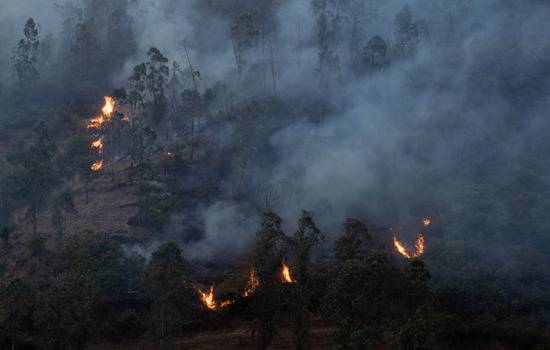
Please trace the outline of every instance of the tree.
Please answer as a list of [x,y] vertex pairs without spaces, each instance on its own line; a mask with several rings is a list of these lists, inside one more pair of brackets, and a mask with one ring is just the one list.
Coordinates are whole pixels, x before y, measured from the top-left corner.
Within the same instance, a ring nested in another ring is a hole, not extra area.
[[64,190],[59,194],[54,203],[54,209],[52,215],[52,223],[57,232],[58,237],[62,237],[64,232],[65,214],[75,214],[78,212],[76,209],[72,192],[69,190]]
[[6,252],[7,252],[10,247],[10,240],[12,232],[14,228],[12,225],[7,225],[7,224],[1,227],[0,228],[0,241],[1,241]]
[[372,38],[368,41],[367,46],[363,49],[362,54],[362,60],[369,70],[379,70],[384,67],[387,63],[387,53],[388,49],[387,44],[381,37],[377,35]]
[[98,35],[98,31],[95,20],[92,17],[87,19],[80,19],[77,25],[77,29],[75,37],[71,47],[71,50],[73,62],[73,69],[78,77],[86,79],[91,77],[100,56],[100,47]]
[[283,220],[275,213],[270,211],[262,212],[260,229],[256,235],[257,236],[254,256],[254,268],[260,283],[254,294],[254,300],[253,304],[255,315],[257,322],[256,331],[259,337],[257,347],[260,350],[268,348],[273,338],[275,330],[275,326],[280,314],[280,294],[279,290],[280,284],[279,279],[275,277],[278,273],[283,255],[281,244],[284,234],[281,227]]
[[38,30],[37,26],[33,19],[29,18],[26,23],[24,29],[24,38],[19,41],[15,55],[15,68],[19,86],[22,91],[31,87],[33,83],[39,79],[39,73],[37,69],[37,55],[39,47]]
[[383,341],[383,335],[389,332],[395,333],[401,318],[402,303],[401,299],[402,286],[399,270],[391,264],[388,253],[379,251],[370,251],[340,262],[333,273],[325,302],[327,313],[336,325],[337,329],[335,339],[342,349],[367,349],[376,348]]
[[427,31],[425,23],[422,21],[412,22],[412,12],[408,4],[395,16],[396,33],[395,31],[396,40],[395,45],[395,50],[397,57],[404,58],[411,56],[416,52],[418,44],[423,36],[427,35]]
[[102,324],[108,317],[111,305],[115,305],[128,294],[128,287],[125,278],[124,264],[125,260],[120,246],[113,242],[105,240],[90,232],[84,232],[78,235],[68,236],[55,254],[49,275],[54,277],[40,284],[37,307],[33,314],[33,321],[37,330],[36,340],[37,344],[50,344],[51,348],[66,349],[83,349],[92,336],[98,333]]
[[[335,339],[342,349],[370,349],[396,341],[398,346],[406,344],[408,339],[417,344],[433,344],[435,333],[428,326],[436,324],[432,316],[433,303],[427,285],[429,274],[421,260],[415,259],[402,266],[396,266],[387,251],[380,249],[374,244],[365,224],[356,219],[347,219],[344,225],[345,233],[336,241],[334,250],[335,263],[325,301],[327,315],[335,322],[337,328]],[[404,349],[413,349],[405,345]],[[417,349],[431,348],[428,346]],[[420,333],[414,334],[415,329]]]
[[[129,56],[135,53],[136,49],[136,44],[135,40],[131,40],[134,34],[132,27],[132,20],[128,13],[129,1],[109,1],[108,4],[111,8],[107,21],[106,47],[108,58],[111,63],[111,67],[115,69],[121,69]],[[100,12],[104,11],[105,7],[95,6],[94,9]]]
[[165,64],[169,61],[157,48],[153,47],[148,51],[148,61],[146,64],[147,71],[146,76],[146,87],[152,102],[152,116],[153,122],[157,125],[159,124],[167,109],[167,99],[165,94],[165,90],[169,77],[169,67]]
[[311,262],[311,256],[313,247],[321,242],[323,237],[313,220],[312,213],[303,210],[299,221],[298,230],[295,232],[293,237],[289,238],[291,248],[295,257],[295,268],[296,296],[293,309],[295,326],[294,333],[294,345],[296,350],[300,350],[309,349],[308,338],[308,334],[310,326],[310,319],[311,297],[312,292],[310,282],[310,274],[309,270]]
[[146,80],[147,70],[145,63],[142,63],[135,66],[129,80],[130,85],[128,95],[128,102],[130,106],[132,116],[131,121],[140,120],[141,115],[144,107],[145,97]]
[[19,345],[24,346],[28,346],[30,337],[32,333],[32,316],[34,308],[34,297],[33,292],[29,286],[21,280],[16,279],[0,287],[0,345],[5,348],[14,349]]
[[335,250],[335,258],[337,263],[342,263],[349,259],[355,258],[359,258],[366,252],[370,245],[370,242],[372,238],[368,231],[368,227],[364,223],[357,219],[351,218],[347,218],[344,224],[344,234],[335,243],[334,252]]
[[317,44],[319,52],[318,55],[318,63],[317,72],[319,76],[319,83],[320,101],[318,122],[321,123],[325,116],[327,107],[325,102],[329,87],[332,81],[340,78],[340,59],[335,50],[335,42],[337,41],[339,30],[336,19],[330,17],[329,0],[312,0],[312,8],[316,23]]
[[181,250],[176,243],[170,242],[162,245],[153,254],[144,271],[144,284],[152,300],[152,304],[150,310],[148,318],[151,333],[155,339],[159,339],[161,348],[168,337],[168,336],[184,324],[184,322],[191,319],[195,311],[194,306],[194,292],[192,287],[187,278],[188,263],[182,255]]
[[88,135],[75,135],[69,139],[67,150],[68,159],[63,162],[70,165],[69,171],[66,172],[72,175],[78,175],[85,184],[85,203],[88,204],[89,200],[90,181],[93,173],[91,169],[92,165],[96,160],[96,156],[90,146],[91,141]]
[[256,27],[254,19],[250,13],[243,13],[236,18],[231,30],[231,36],[233,43],[233,50],[239,76],[243,74],[248,62],[250,51],[257,46],[259,35],[259,31]]
[[30,204],[28,213],[31,218],[33,226],[33,231],[36,235],[38,215],[43,206],[50,187],[55,180],[54,165],[53,160],[55,149],[55,144],[50,138],[48,130],[45,123],[41,122],[34,130],[33,137],[31,142],[24,151],[22,158],[22,165],[21,173],[18,175],[21,186],[21,191],[24,197],[30,199]]

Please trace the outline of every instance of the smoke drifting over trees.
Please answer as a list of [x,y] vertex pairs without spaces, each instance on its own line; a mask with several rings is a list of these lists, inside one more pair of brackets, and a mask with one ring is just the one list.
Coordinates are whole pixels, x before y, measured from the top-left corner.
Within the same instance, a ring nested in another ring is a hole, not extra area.
[[[493,283],[503,285],[508,296],[543,298],[550,279],[546,266],[550,261],[550,187],[549,138],[550,6],[545,1],[327,0],[150,0],[0,1],[0,134],[9,146],[0,147],[0,166],[7,171],[0,175],[0,226],[15,232],[14,219],[29,200],[35,237],[41,212],[47,212],[49,193],[70,186],[73,178],[86,179],[86,187],[100,176],[88,169],[97,150],[86,149],[88,134],[80,125],[93,115],[106,94],[116,99],[116,111],[101,132],[105,177],[117,183],[117,169],[127,162],[132,171],[127,187],[140,179],[138,195],[131,200],[139,209],[128,218],[128,225],[148,232],[141,237],[124,241],[126,250],[150,255],[162,242],[177,241],[185,257],[205,264],[234,259],[252,248],[262,210],[276,211],[284,220],[284,229],[292,233],[302,210],[311,211],[327,240],[316,248],[319,255],[329,254],[346,218],[357,217],[391,240],[390,226],[409,242],[415,242],[420,217],[430,217],[433,223],[426,233],[426,263],[436,290],[471,284],[482,289]],[[58,148],[48,146],[48,159],[39,161],[31,146],[18,147],[20,140],[10,140],[10,130],[18,130],[26,143],[29,129],[40,139],[38,125],[46,125]],[[16,156],[6,155],[2,148],[20,148]],[[58,232],[64,232],[63,220],[57,217]]]

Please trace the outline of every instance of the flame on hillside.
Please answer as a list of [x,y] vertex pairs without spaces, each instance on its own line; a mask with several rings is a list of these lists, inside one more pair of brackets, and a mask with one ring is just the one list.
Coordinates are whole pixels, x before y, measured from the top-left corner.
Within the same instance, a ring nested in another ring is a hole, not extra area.
[[[235,300],[229,299],[222,301],[216,300],[214,287],[212,284],[206,292],[197,287],[196,288],[201,303],[208,309],[214,311],[221,310],[234,303],[235,303]],[[254,268],[250,268],[246,287],[241,296],[245,298],[251,297],[260,285],[260,281]],[[283,262],[280,274],[282,283],[295,283],[290,271],[290,268]]]
[[427,217],[423,218],[423,224],[426,229],[429,225],[430,227],[431,221],[431,219]]
[[281,278],[283,283],[293,283],[295,282],[292,277],[290,269],[284,262],[282,263]]
[[103,132],[102,128],[104,124],[111,121],[112,115],[114,111],[116,106],[116,102],[114,98],[109,96],[105,96],[104,99],[105,103],[101,110],[101,114],[94,117],[89,121],[87,125],[87,129],[95,130],[94,134],[99,138],[92,141],[91,146],[92,149],[97,151],[100,157],[91,165],[91,169],[94,173],[102,169],[104,164],[104,160],[102,158],[103,150],[104,146],[103,141]]
[[105,98],[104,96],[105,102],[105,104],[102,110],[103,115],[110,117],[114,110],[116,105],[116,102],[113,97],[107,96]]
[[234,303],[234,301],[232,300],[220,301],[216,301],[215,297],[214,288],[212,284],[207,292],[202,291],[201,289],[197,288],[198,293],[201,301],[205,307],[211,310],[219,310],[224,308]]
[[[390,227],[390,229],[393,234],[393,245],[396,251],[404,257],[410,259],[419,257],[423,255],[425,251],[425,238],[423,233],[419,233],[415,242],[414,247],[414,251],[409,251],[403,243],[399,241],[396,235]],[[425,216],[422,221],[424,228],[428,228],[431,223],[431,219]]]
[[91,146],[93,149],[97,149],[100,155],[103,149],[103,141],[102,139],[98,139],[98,140],[92,142]]
[[255,269],[251,268],[249,271],[248,281],[247,286],[244,292],[243,293],[243,297],[248,297],[252,295],[256,289],[257,288],[259,287],[260,283],[260,282],[256,274],[256,273]]
[[96,162],[91,165],[91,170],[95,172],[96,172],[102,169],[103,167],[103,160],[101,160]]
[[399,241],[395,235],[393,237],[393,244],[397,252],[399,253],[406,258],[411,258],[411,256],[408,251],[403,244]]

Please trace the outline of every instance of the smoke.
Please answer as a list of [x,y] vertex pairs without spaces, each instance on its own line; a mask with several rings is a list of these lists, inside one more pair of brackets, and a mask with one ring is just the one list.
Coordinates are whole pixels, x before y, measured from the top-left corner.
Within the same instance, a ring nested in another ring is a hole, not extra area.
[[[219,80],[230,88],[240,115],[256,100],[285,108],[255,114],[250,139],[252,146],[246,173],[230,170],[221,178],[217,197],[177,215],[163,231],[165,239],[180,239],[187,256],[209,258],[239,254],[250,242],[257,227],[258,212],[265,206],[265,191],[271,192],[272,205],[285,219],[290,233],[301,209],[311,210],[327,236],[335,238],[345,217],[353,216],[383,225],[411,227],[425,215],[432,217],[439,237],[426,236],[428,253],[433,242],[462,242],[501,262],[522,247],[544,244],[544,233],[550,226],[546,214],[550,206],[549,170],[545,156],[550,149],[546,136],[548,100],[550,6],[541,1],[446,1],[416,0],[408,2],[416,28],[428,28],[428,34],[418,43],[414,54],[398,58],[394,53],[397,41],[395,16],[407,4],[402,0],[329,2],[328,15],[333,16],[331,49],[338,55],[338,68],[325,92],[320,85],[318,32],[320,25],[310,1],[165,1],[138,0],[126,7],[134,33],[126,40],[136,43],[136,52],[125,57],[124,66],[113,78],[117,84],[125,80],[134,64],[142,62],[149,47],[156,46],[170,59],[187,66],[186,48],[194,68],[201,72],[200,91],[213,87]],[[50,2],[30,1],[16,3],[0,2],[0,38],[3,68],[27,18],[33,16],[44,32],[59,33],[63,19]],[[243,79],[237,73],[231,31],[236,17],[245,12],[253,14],[262,33],[257,46],[250,51]],[[379,69],[358,69],[370,39],[377,35],[387,43],[390,62]],[[243,128],[206,124],[208,139],[225,149],[238,142]],[[235,199],[235,182],[242,182],[245,195]],[[319,118],[322,105],[326,112]],[[411,229],[410,238],[417,234]]]
[[[346,216],[355,216],[385,225],[409,224],[428,214],[440,221],[444,236],[451,240],[500,235],[504,240],[495,250],[501,250],[506,237],[517,234],[510,223],[518,220],[531,227],[538,212],[518,219],[516,214],[523,209],[512,199],[522,193],[516,182],[525,174],[521,170],[533,148],[540,149],[546,123],[544,119],[546,82],[541,78],[546,70],[543,58],[549,57],[546,45],[548,5],[532,2],[533,6],[495,1],[479,3],[442,4],[429,1],[410,1],[413,20],[427,23],[430,36],[419,44],[416,54],[406,59],[396,60],[382,70],[359,76],[349,69],[347,53],[353,28],[353,13],[342,11],[339,38],[341,80],[333,82],[331,93],[323,97],[319,91],[317,28],[310,1],[285,1],[272,13],[278,34],[267,45],[273,45],[278,98],[295,104],[286,117],[288,123],[267,136],[272,154],[257,153],[247,176],[249,197],[256,205],[233,203],[227,198],[198,211],[205,229],[205,238],[189,248],[203,256],[216,256],[221,249],[237,254],[255,231],[255,221],[243,219],[256,216],[262,189],[267,185],[276,190],[278,199],[276,208],[286,220],[290,231],[301,209],[312,210],[328,235],[333,237]],[[249,2],[235,3],[230,15],[211,3],[187,2],[181,6],[171,2],[141,3],[148,8],[133,18],[139,29],[140,53],[152,44],[162,47],[170,57],[183,58],[183,43],[191,49],[192,58],[205,79],[201,84],[206,88],[218,80],[235,80],[235,67],[230,34],[231,25],[237,13],[255,10]],[[364,46],[373,35],[380,35],[391,46],[395,44],[395,16],[406,2],[396,1],[378,4],[374,1],[355,5],[359,15],[359,45]],[[310,106],[329,96],[329,111],[321,125],[313,121],[316,117]],[[546,192],[548,187],[547,175],[541,175],[540,190]],[[522,84],[538,88],[522,91]],[[272,162],[270,167],[265,166],[265,156]],[[537,170],[545,172],[540,163],[536,163]]]

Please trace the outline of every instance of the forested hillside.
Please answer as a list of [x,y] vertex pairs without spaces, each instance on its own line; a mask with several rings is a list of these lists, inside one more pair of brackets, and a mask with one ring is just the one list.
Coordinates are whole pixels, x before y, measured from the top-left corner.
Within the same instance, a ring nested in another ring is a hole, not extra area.
[[16,2],[0,0],[0,348],[11,349],[550,349],[550,341],[550,47],[550,4],[542,0],[445,0],[31,0]]

